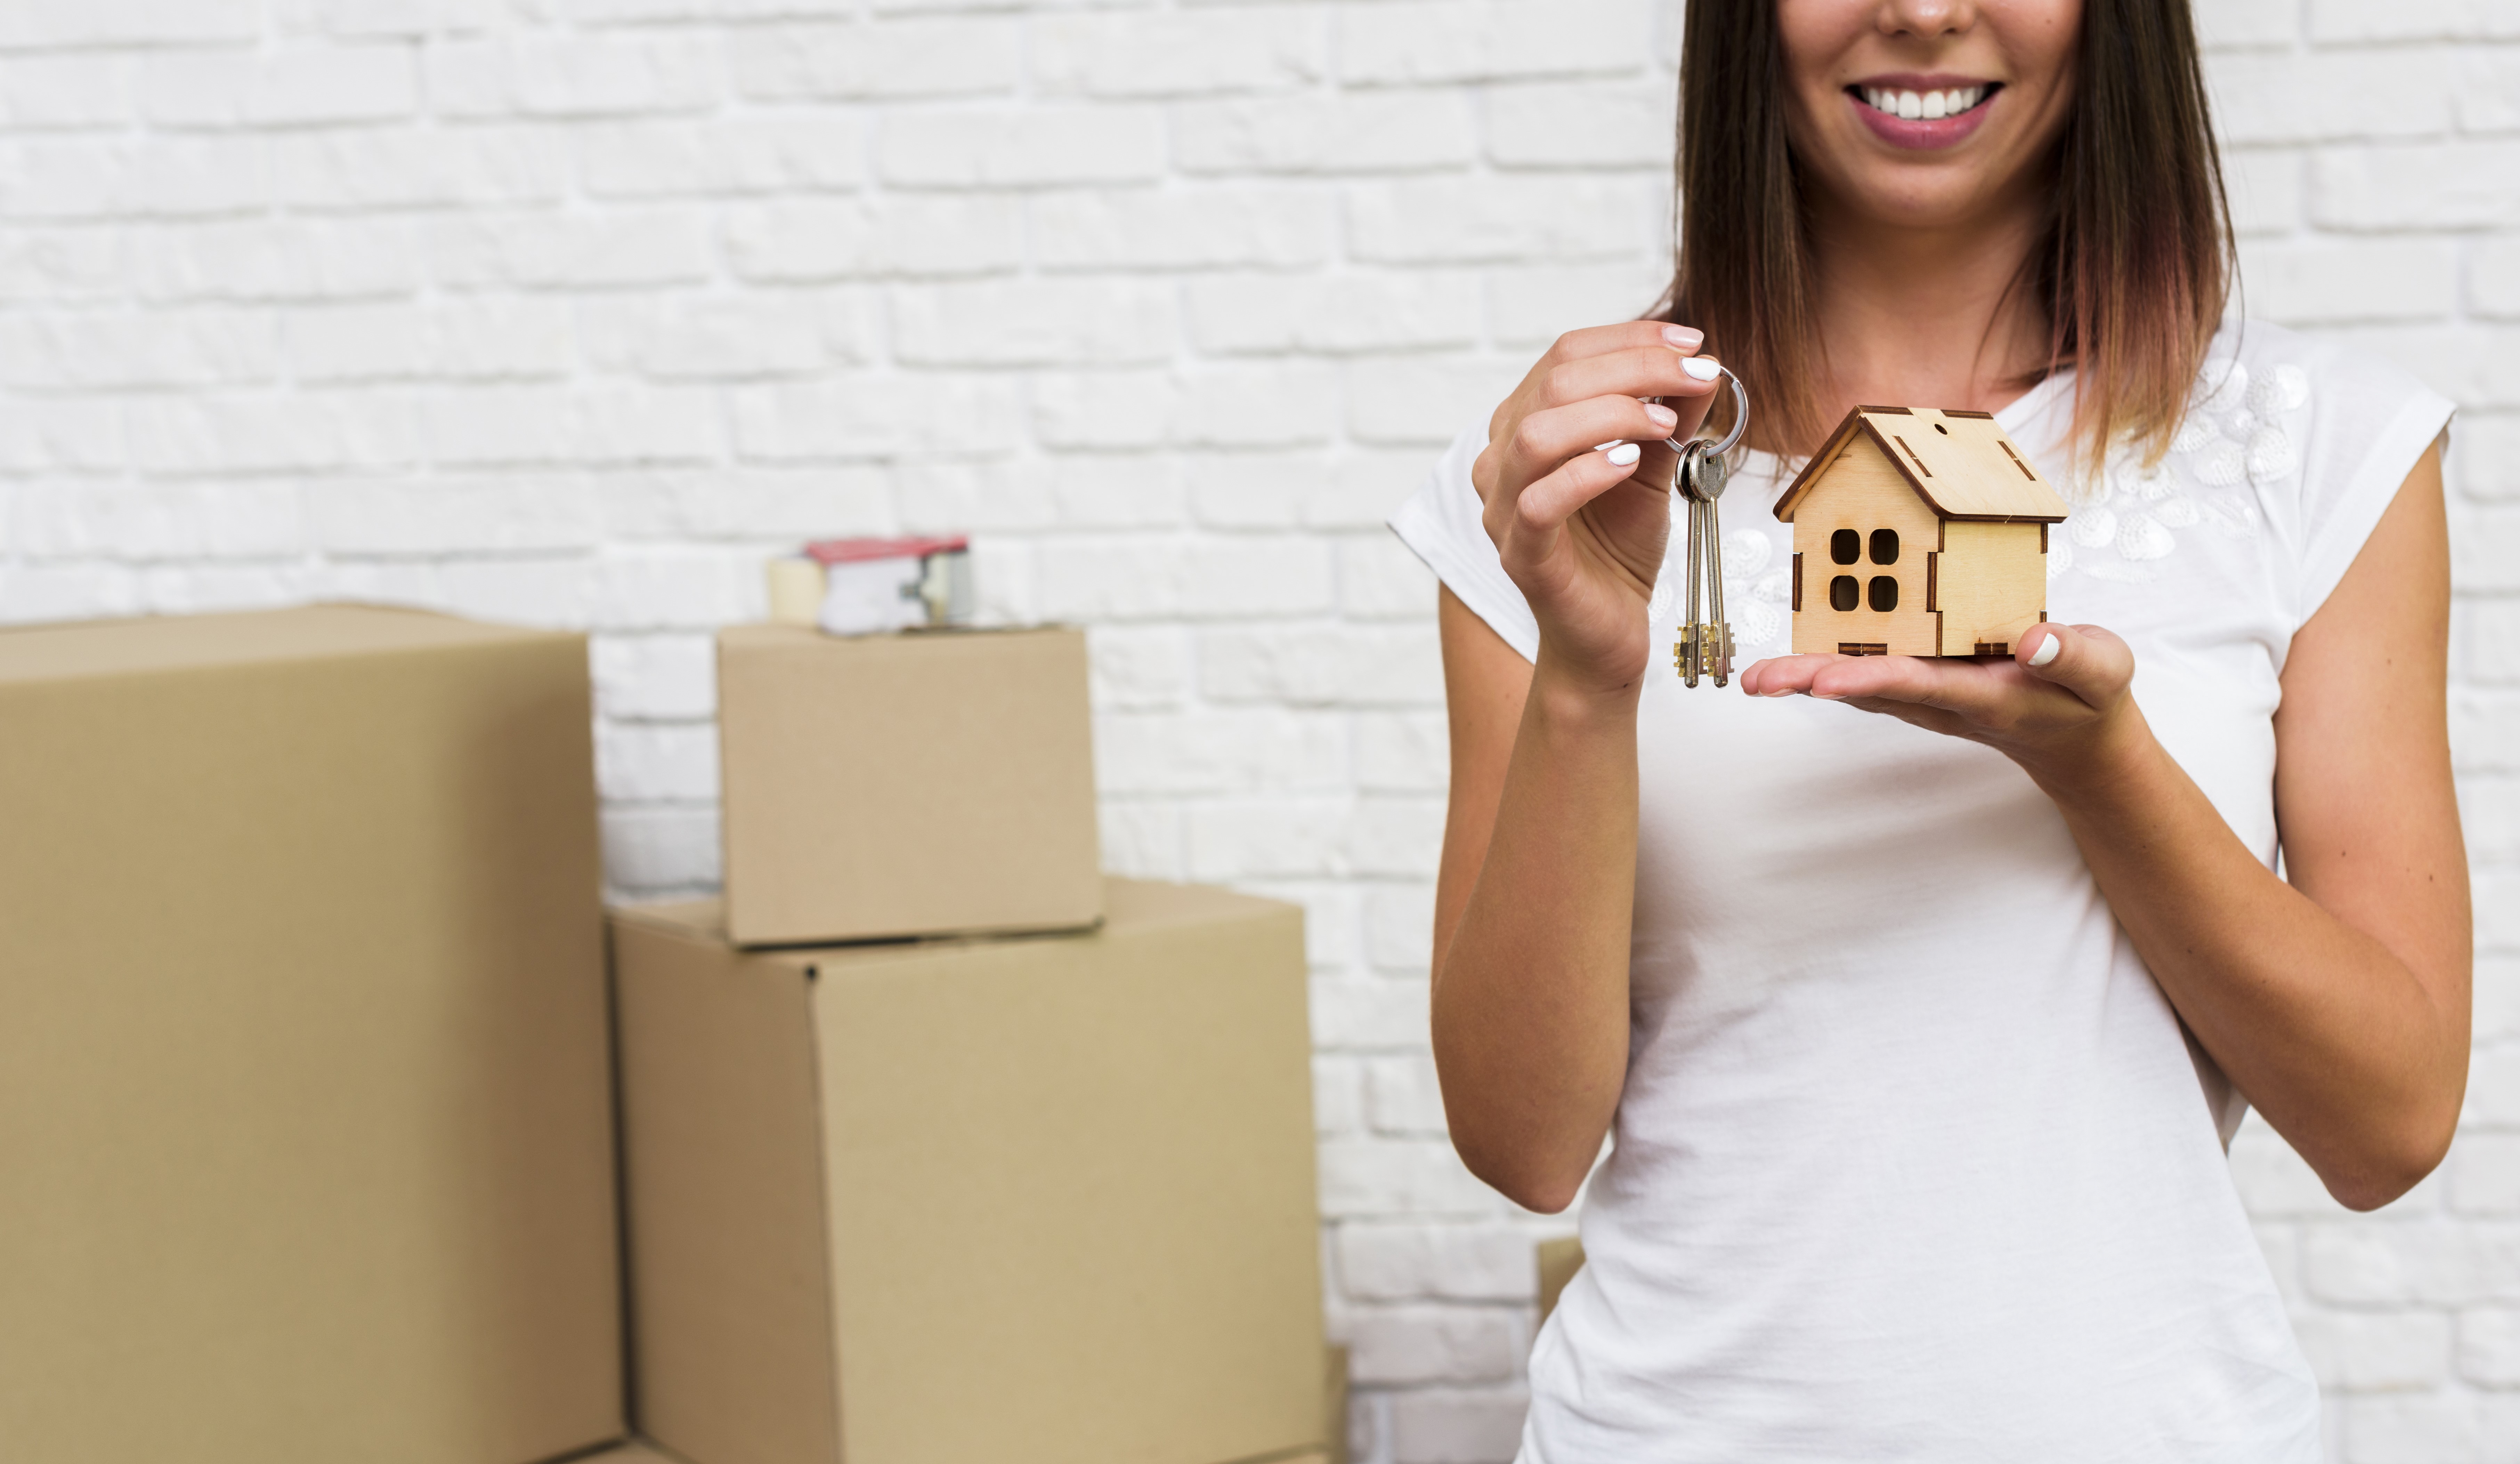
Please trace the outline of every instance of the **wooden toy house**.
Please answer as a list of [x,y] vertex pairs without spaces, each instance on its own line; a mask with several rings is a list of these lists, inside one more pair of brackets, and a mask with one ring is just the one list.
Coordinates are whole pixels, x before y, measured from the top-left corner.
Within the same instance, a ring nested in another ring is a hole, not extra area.
[[1985,412],[1862,405],[1848,415],[1775,505],[1776,516],[1793,526],[1792,649],[1797,654],[1953,656],[2008,655],[2025,630],[2046,618],[2048,528],[2067,517],[2068,506]]

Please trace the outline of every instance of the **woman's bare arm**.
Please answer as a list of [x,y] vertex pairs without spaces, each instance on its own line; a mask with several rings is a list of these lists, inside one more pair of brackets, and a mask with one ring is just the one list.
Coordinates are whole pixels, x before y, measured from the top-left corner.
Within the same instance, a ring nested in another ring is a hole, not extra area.
[[1433,956],[1438,975],[1486,855],[1534,667],[1446,588],[1438,586],[1438,618],[1446,690],[1450,751],[1449,796],[1435,899]]
[[2445,722],[2450,566],[2438,451],[2419,461],[2337,588],[2291,641],[2277,719],[2276,805],[2290,889],[2277,884],[2253,859],[2222,880],[2228,914],[2209,897],[2165,901],[2138,893],[2167,874],[2142,843],[2092,837],[2084,845],[2131,934],[2200,1042],[2346,1206],[2366,1210],[2397,1198],[2437,1166],[2450,1143],[2463,1096],[2469,1048],[2472,915]]
[[1646,605],[1667,545],[1672,456],[1665,439],[1695,431],[1721,369],[1696,355],[1696,331],[1641,320],[1570,333],[1554,343],[1492,416],[1489,441],[1470,471],[1501,567],[1522,594],[1540,632],[1537,663],[1527,663],[1447,591],[1440,600],[1454,773],[1434,933],[1433,1045],[1454,1146],[1473,1172],[1527,1209],[1555,1212],[1572,1201],[1599,1149],[1623,1084],[1629,1027],[1626,998],[1637,822],[1636,707],[1649,654]]
[[1474,1173],[1525,1208],[1553,1213],[1572,1202],[1606,1133],[1623,1084],[1628,1042],[1627,981],[1637,831],[1636,693],[1577,688],[1551,674],[1547,650],[1535,668],[1446,589],[1439,606],[1452,733],[1452,790],[1437,894],[1434,1043],[1455,1146]]
[[[2370,1210],[2403,1194],[2441,1161],[2456,1123],[2468,1061],[2471,913],[2444,727],[2449,568],[2438,452],[2418,463],[2338,587],[2293,640],[2283,674],[2275,795],[2290,885],[2265,869],[2160,744],[2126,692],[2134,662],[2123,642],[2096,626],[2040,626],[2008,662],[1988,666],[1893,659],[1788,658],[1751,668],[1744,687],[1769,696],[1803,689],[1999,747],[2018,760],[2057,803],[2120,923],[2196,1039],[2346,1206]],[[2060,653],[2044,668],[2027,665],[2052,636]]]

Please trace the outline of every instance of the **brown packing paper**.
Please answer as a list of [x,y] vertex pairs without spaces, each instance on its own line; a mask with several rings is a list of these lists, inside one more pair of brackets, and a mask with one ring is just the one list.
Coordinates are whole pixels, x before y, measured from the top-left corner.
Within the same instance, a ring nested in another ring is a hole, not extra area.
[[753,625],[722,631],[718,648],[725,872],[730,929],[740,945],[819,942],[967,932],[1078,929],[1100,919],[1102,899],[1084,635],[1078,630],[940,631],[840,638],[789,625]]
[[1019,1457],[1033,1464],[1222,1464],[1322,1445],[1327,1429],[1300,913],[1290,906],[1208,890],[1111,880],[1104,926],[1085,936],[744,952],[726,942],[713,902],[618,912],[613,923],[640,1433],[698,1464],[946,1464]]
[[416,613],[341,607],[0,632],[0,1457],[50,1464],[524,1464],[622,1435],[614,1215],[585,644],[576,636],[509,630]]

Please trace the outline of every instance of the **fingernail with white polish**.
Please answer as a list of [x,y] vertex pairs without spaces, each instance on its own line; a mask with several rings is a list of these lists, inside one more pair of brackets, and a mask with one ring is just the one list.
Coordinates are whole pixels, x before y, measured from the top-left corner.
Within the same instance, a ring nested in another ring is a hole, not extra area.
[[1605,456],[1612,465],[1624,467],[1635,464],[1641,456],[1641,449],[1637,444],[1630,442],[1623,442],[1607,450]]
[[2045,640],[2040,648],[2029,657],[2027,663],[2032,666],[2044,666],[2053,662],[2061,651],[2061,638],[2051,632]]
[[1712,381],[1718,378],[1722,369],[1716,361],[1701,357],[1692,357],[1683,361],[1683,370],[1691,378],[1701,381]]
[[1663,328],[1662,335],[1666,343],[1674,347],[1686,350],[1693,350],[1703,343],[1703,333],[1693,328],[1675,325],[1668,325]]
[[1659,430],[1667,432],[1677,425],[1677,413],[1667,407],[1649,403],[1644,408],[1645,417]]

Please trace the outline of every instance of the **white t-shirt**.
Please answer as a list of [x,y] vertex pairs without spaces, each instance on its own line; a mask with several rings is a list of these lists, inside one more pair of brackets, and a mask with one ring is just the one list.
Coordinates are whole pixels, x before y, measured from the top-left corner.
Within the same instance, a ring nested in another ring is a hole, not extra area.
[[[2002,754],[1839,704],[1683,687],[1665,656],[1682,541],[1678,524],[1652,607],[1657,655],[1638,710],[1642,809],[1631,974],[1631,1051],[1611,1154],[1592,1181],[1580,1225],[1588,1260],[1535,1344],[1522,1464],[2175,1461],[2288,1464],[2319,1458],[2318,1391],[2236,1195],[2224,1150],[2243,1107],[2200,1054],[2118,925],[2052,803]],[[2113,460],[2049,541],[2049,618],[2109,626],[2135,647],[2135,695],[2159,738],[2261,860],[2275,862],[2272,720],[2288,640],[2332,590],[2452,406],[2400,370],[2263,324],[2221,335],[2174,451],[2155,471]],[[1483,529],[1469,469],[1484,432],[1459,438],[1391,525],[1462,602],[1528,659],[1538,627]],[[1789,475],[1753,452],[1720,503],[1736,666],[1787,651],[1790,532],[1770,511]],[[2061,484],[2071,379],[2050,379],[1997,415],[2007,434]]]

